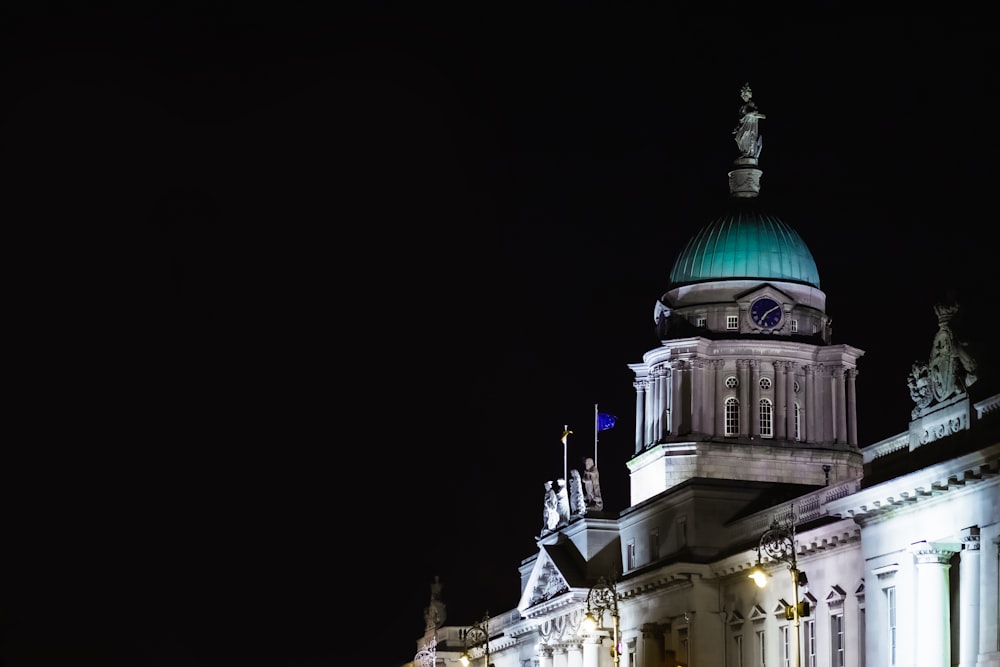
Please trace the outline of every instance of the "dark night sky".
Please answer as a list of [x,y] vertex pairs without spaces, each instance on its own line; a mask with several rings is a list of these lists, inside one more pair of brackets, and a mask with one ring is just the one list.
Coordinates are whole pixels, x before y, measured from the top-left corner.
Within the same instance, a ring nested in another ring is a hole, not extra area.
[[862,21],[834,3],[817,23],[775,18],[748,23],[662,11],[583,11],[567,3],[542,3],[500,12],[382,3],[375,9],[320,13],[295,3],[203,6],[5,11],[0,38],[0,161],[14,338],[8,349],[19,370],[9,411],[25,422],[4,446],[2,653],[6,665],[271,665],[402,664],[413,657],[432,578],[441,575],[449,623],[463,624],[517,605],[518,563],[535,551],[544,481],[563,474],[562,425],[570,424],[569,467],[592,452],[592,405],[620,416],[619,427],[601,434],[599,461],[608,509],[621,510],[629,502],[625,461],[633,446],[631,364],[654,345],[652,311],[684,242],[718,213],[726,198],[741,85],[748,80],[763,113],[762,191],[776,214],[798,230],[816,257],[836,342],[863,348],[858,385],[861,441],[872,443],[905,429],[910,406],[904,380],[913,359],[927,359],[936,325],[931,306],[953,289],[985,325],[996,287],[996,40],[986,20],[900,17]]

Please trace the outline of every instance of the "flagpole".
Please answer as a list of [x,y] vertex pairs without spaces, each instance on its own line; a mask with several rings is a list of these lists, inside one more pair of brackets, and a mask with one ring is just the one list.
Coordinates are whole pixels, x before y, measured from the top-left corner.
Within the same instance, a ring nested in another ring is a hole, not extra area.
[[564,484],[568,484],[567,473],[567,447],[568,435],[571,433],[568,428],[568,425],[564,425],[564,435],[562,440],[564,447],[564,474],[563,476]]
[[596,402],[594,405],[594,464],[596,468],[598,461],[597,457],[599,424],[599,418],[598,405]]

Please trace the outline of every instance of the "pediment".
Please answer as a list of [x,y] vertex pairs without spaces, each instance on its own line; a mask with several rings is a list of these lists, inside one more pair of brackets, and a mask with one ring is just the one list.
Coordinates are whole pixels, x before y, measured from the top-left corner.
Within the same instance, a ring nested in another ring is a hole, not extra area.
[[751,621],[760,621],[766,619],[767,615],[766,611],[758,604],[754,604],[751,610],[749,617]]
[[547,551],[543,549],[539,553],[532,570],[528,578],[517,609],[523,614],[532,607],[550,600],[557,596],[571,591],[567,579],[559,569]]
[[826,598],[826,602],[829,607],[834,608],[842,607],[847,593],[839,585],[834,585],[831,587],[831,591]]
[[734,610],[730,614],[728,618],[728,623],[733,626],[742,624],[745,620],[744,616],[738,611]]
[[762,283],[755,287],[736,295],[735,300],[743,307],[748,307],[751,302],[762,296],[768,296],[781,303],[794,305],[796,301],[793,297],[769,283]]

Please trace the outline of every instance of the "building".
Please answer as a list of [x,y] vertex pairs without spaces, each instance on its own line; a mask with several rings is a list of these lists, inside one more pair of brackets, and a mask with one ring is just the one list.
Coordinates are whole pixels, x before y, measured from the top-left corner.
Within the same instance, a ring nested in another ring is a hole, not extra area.
[[[552,504],[537,540],[538,551],[521,562],[521,597],[517,607],[468,626],[444,626],[444,602],[433,592],[413,665],[454,665],[467,650],[476,662],[501,667],[905,667],[1000,667],[1000,398],[993,369],[981,368],[965,343],[959,303],[928,304],[939,326],[926,360],[915,363],[907,380],[914,404],[910,420],[897,435],[876,443],[858,442],[855,381],[863,350],[835,342],[814,256],[793,228],[767,211],[760,197],[760,114],[746,85],[736,141],[739,151],[729,175],[731,206],[694,235],[675,261],[666,290],[654,307],[654,325],[662,343],[631,365],[635,390],[635,450],[629,462],[630,506],[615,515],[597,509],[579,471],[553,483]],[[763,587],[750,578],[762,573]],[[599,623],[587,629],[589,614]]]

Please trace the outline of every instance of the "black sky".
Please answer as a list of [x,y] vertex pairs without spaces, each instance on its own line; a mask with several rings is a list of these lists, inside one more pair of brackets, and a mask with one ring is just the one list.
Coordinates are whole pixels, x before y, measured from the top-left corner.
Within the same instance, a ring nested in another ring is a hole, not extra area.
[[996,48],[989,24],[975,18],[859,18],[835,5],[815,23],[778,17],[745,22],[667,11],[587,11],[562,3],[478,10],[382,4],[366,9],[322,13],[295,3],[222,6],[8,10],[2,23],[0,154],[14,340],[8,349],[18,368],[10,411],[22,419],[5,446],[3,658],[13,665],[400,664],[413,658],[433,577],[441,576],[450,624],[513,608],[519,596],[518,562],[534,553],[544,481],[563,474],[562,425],[570,424],[569,467],[593,452],[592,405],[620,416],[619,426],[601,434],[599,460],[606,503],[615,511],[628,505],[626,460],[633,447],[631,364],[654,345],[653,306],[684,243],[724,205],[741,85],[748,80],[763,113],[762,197],[800,233],[815,255],[837,342],[865,349],[858,379],[860,439],[869,444],[905,429],[910,406],[904,378],[913,360],[928,357],[937,299],[957,290],[982,341],[997,281],[994,192]]

